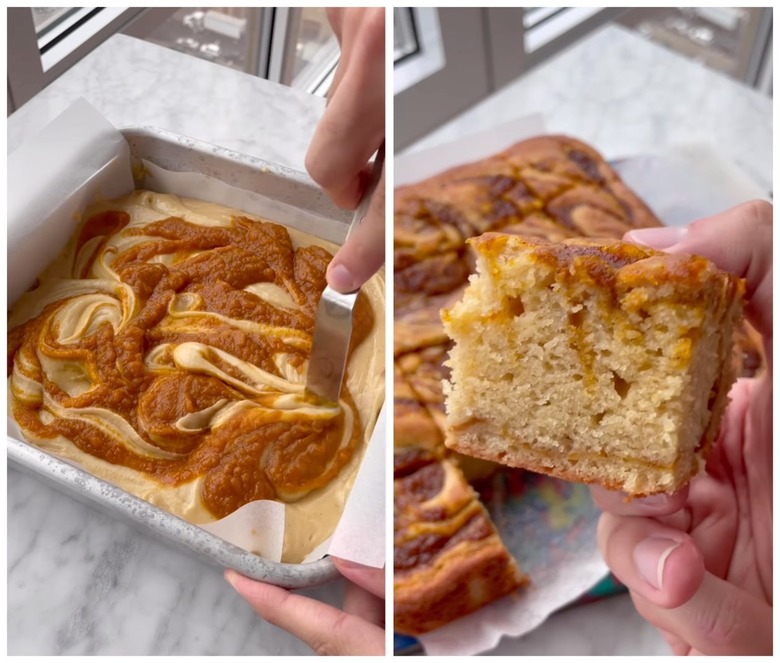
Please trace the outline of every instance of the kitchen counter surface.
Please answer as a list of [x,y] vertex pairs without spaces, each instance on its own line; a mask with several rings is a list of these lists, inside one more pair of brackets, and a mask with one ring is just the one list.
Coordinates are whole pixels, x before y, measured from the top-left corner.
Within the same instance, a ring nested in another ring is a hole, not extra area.
[[[659,152],[682,143],[708,143],[767,193],[772,189],[772,100],[717,73],[650,42],[621,27],[608,25],[531,71],[402,151],[404,155],[444,145],[535,114],[542,114],[547,132],[568,134],[596,146],[608,160]],[[670,655],[670,650],[657,631],[639,616],[626,594],[589,604],[570,608],[556,614],[524,638],[503,639],[490,655]]]
[[536,113],[543,115],[547,132],[568,134],[596,146],[608,160],[650,153],[683,143],[706,142],[730,160],[767,192],[772,189],[772,99],[702,65],[646,40],[620,26],[608,25],[534,69],[407,148],[407,153],[448,142]]
[[[54,655],[287,655],[312,653],[304,643],[259,618],[223,578],[221,569],[190,557],[12,468],[8,467],[8,654]],[[8,122],[8,148],[10,152],[82,96],[117,127],[153,125],[303,170],[304,155],[325,100],[129,37],[115,35],[11,116]],[[342,582],[336,582],[303,593],[335,605],[341,605]]]

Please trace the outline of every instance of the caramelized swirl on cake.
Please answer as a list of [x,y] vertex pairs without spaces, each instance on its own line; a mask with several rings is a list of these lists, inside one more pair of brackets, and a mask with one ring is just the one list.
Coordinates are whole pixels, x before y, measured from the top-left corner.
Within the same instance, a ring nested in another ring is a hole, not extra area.
[[396,308],[405,309],[420,298],[416,294],[436,295],[448,292],[464,284],[473,267],[467,256],[466,240],[488,231],[498,231],[557,240],[577,236],[620,238],[631,228],[660,225],[658,221],[642,201],[627,188],[596,151],[581,142],[566,137],[550,136],[524,141],[488,159],[449,170],[418,184],[397,189],[395,196],[395,233],[394,237]]
[[[350,461],[364,437],[363,422],[350,392],[345,386],[337,406],[316,402],[304,393],[304,381],[316,311],[331,253],[319,246],[296,246],[285,227],[239,216],[214,217],[194,211],[185,219],[168,214],[172,197],[138,192],[87,218],[62,261],[43,275],[37,287],[16,303],[9,322],[9,359],[13,415],[28,439],[41,442],[64,438],[91,457],[140,472],[164,487],[175,487],[199,479],[201,501],[213,517],[223,517],[252,500],[265,499],[293,502],[332,481]],[[363,293],[354,308],[353,351],[372,330],[373,312]]]
[[513,591],[527,583],[527,577],[520,573],[515,562],[503,546],[487,513],[456,467],[448,460],[438,461],[431,458],[419,461],[413,469],[395,479],[394,528],[394,575],[395,629],[401,633],[420,634],[437,628],[457,618],[475,611],[491,600]]

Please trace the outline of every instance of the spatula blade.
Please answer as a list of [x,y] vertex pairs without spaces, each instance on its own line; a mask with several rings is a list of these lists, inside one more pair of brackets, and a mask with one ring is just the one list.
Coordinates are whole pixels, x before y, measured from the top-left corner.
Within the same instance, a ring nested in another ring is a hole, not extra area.
[[326,286],[319,303],[306,380],[306,388],[322,400],[335,403],[339,400],[346,364],[352,329],[352,312],[359,292],[344,294]]

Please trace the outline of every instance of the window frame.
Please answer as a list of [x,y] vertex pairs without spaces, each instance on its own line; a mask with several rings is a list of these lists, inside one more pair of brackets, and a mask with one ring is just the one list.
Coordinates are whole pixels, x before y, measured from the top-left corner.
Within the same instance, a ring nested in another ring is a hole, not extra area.
[[39,48],[39,40],[30,7],[8,7],[7,15],[8,53],[14,53],[14,59],[8,58],[7,78],[9,114],[20,107],[113,34],[120,32],[142,38],[151,32],[163,21],[170,17],[179,8],[101,8],[101,12],[58,40],[57,44],[42,54]]
[[[405,87],[396,85],[395,99],[395,150],[399,151],[514,80],[545,59],[619,15],[626,8],[594,8],[583,10],[576,8],[562,8],[572,12],[582,12],[582,21],[575,21],[566,29],[554,34],[532,51],[526,51],[526,33],[530,31],[524,25],[524,8],[450,8],[428,9],[438,14],[445,63],[432,73]],[[421,34],[419,45],[422,57],[427,47],[425,34]],[[393,74],[409,63],[402,61]],[[546,20],[539,20],[534,26],[542,25]]]
[[266,78],[271,81],[320,96],[325,96],[333,79],[340,56],[340,49],[334,37],[324,54],[322,64],[309,63],[298,75],[294,77],[295,54],[303,11],[304,7],[289,8],[274,7],[270,23],[272,27],[269,36],[267,73]]
[[[122,33],[144,39],[163,22],[175,14],[182,7],[160,8],[99,8],[100,12],[79,24],[94,8],[75,13],[71,19],[65,18],[65,28],[48,41],[54,45],[42,48],[30,7],[12,7],[7,10],[8,52],[14,54],[13,60],[9,58],[7,75],[8,111],[9,115],[115,33]],[[249,73],[271,81],[297,88],[314,95],[325,96],[333,80],[340,56],[340,50],[336,41],[324,53],[321,61],[308,64],[297,76],[293,77],[298,34],[303,8],[260,7],[258,17],[260,29],[249,45]]]

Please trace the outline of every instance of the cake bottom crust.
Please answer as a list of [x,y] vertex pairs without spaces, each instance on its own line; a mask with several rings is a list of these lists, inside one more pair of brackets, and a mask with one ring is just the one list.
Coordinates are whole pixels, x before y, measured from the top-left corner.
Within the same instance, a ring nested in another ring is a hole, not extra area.
[[[447,443],[450,448],[464,454],[514,467],[552,476],[568,481],[601,485],[610,490],[623,491],[634,497],[641,497],[659,493],[674,493],[685,485],[699,470],[698,462],[691,463],[690,467],[682,467],[679,462],[671,467],[654,465],[641,459],[611,459],[593,454],[558,454],[538,449],[532,441],[498,431],[488,422],[478,421],[460,426],[449,434]],[[606,462],[615,465],[612,470],[604,466]],[[624,477],[615,476],[619,472],[625,473]]]

